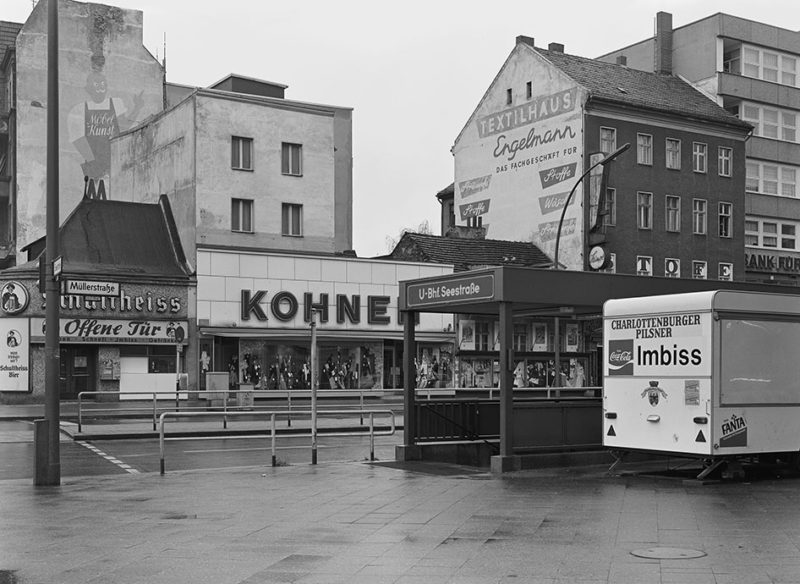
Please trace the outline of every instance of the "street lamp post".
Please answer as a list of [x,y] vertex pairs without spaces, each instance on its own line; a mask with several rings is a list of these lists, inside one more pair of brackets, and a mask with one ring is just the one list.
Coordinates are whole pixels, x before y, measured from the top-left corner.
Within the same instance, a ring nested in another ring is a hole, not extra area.
[[[629,149],[630,143],[625,144],[592,165],[580,176],[573,186],[565,201],[558,226],[555,245],[553,269],[559,271],[559,253],[561,233],[566,211],[573,196],[577,188],[582,182],[585,177],[589,175],[592,170],[598,166],[607,164]],[[555,350],[554,361],[554,383],[556,388],[556,396],[560,398],[561,376],[560,351],[560,326],[559,317],[554,317],[554,346]]]
[[582,181],[592,170],[598,166],[607,164],[629,149],[631,143],[626,143],[613,152],[609,154],[602,159],[592,165],[578,178],[565,201],[558,226],[555,245],[553,269],[559,270],[559,250],[562,227],[566,212],[572,197],[578,186]]

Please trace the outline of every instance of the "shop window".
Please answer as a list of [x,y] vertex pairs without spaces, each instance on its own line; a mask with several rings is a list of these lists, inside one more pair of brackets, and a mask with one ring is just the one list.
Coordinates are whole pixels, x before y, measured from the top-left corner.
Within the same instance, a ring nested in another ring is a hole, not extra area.
[[484,321],[477,321],[475,324],[475,351],[487,351],[491,350],[490,341],[491,334],[490,333],[491,323]]
[[176,373],[176,349],[174,345],[153,345],[147,347],[148,373]]

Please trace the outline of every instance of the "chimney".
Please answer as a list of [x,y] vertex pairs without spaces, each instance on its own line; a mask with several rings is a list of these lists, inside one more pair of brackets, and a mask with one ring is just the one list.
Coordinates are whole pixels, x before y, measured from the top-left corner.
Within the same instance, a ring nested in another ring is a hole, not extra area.
[[533,37],[523,36],[525,35],[520,35],[516,37],[516,44],[526,44],[530,46],[535,48],[535,41]]
[[619,65],[623,66],[627,66],[627,57],[624,55],[620,55],[616,57],[616,64]]
[[564,53],[564,45],[559,43],[549,43],[548,48],[549,51],[554,52],[560,53]]
[[672,52],[673,48],[672,35],[672,14],[663,11],[657,13],[656,18],[655,50],[654,61],[654,71],[658,73],[667,74],[672,74]]

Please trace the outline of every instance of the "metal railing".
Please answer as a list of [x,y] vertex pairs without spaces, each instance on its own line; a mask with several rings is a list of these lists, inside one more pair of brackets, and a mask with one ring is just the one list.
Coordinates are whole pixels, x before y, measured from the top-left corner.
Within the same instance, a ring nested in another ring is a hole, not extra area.
[[[188,412],[184,411],[164,412],[159,416],[159,434],[160,474],[165,475],[165,454],[166,422],[167,418],[192,418],[230,416],[269,417],[270,421],[269,429],[271,445],[272,467],[277,466],[276,445],[276,418],[280,416],[298,415],[303,416],[307,415],[310,420],[315,413],[318,420],[320,416],[334,415],[340,417],[352,414],[359,414],[363,425],[363,416],[369,416],[368,432],[325,432],[325,436],[356,436],[368,433],[370,438],[370,461],[374,461],[375,436],[385,436],[394,435],[396,431],[395,414],[390,410],[335,410],[297,411],[291,413],[284,411],[228,412],[224,414],[220,412]],[[375,430],[374,415],[385,415],[389,417],[390,425],[388,430]],[[313,428],[310,428],[309,437]]]
[[[305,389],[299,390],[202,390],[187,390],[140,392],[98,391],[86,391],[78,393],[77,406],[77,416],[78,432],[82,431],[84,420],[87,415],[94,417],[116,417],[124,415],[133,416],[138,414],[152,419],[153,432],[157,430],[159,413],[166,411],[219,411],[223,413],[223,427],[227,428],[227,414],[239,411],[256,411],[275,410],[274,404],[256,404],[251,398],[286,399],[285,411],[289,414],[286,419],[287,425],[291,426],[292,418],[291,413],[296,410],[298,400],[307,400],[310,396],[311,390]],[[103,395],[113,396],[124,399],[112,402],[115,407],[102,407],[103,402],[92,401],[92,407],[87,407],[86,398]],[[375,395],[375,390],[345,390],[353,392],[350,398],[358,398],[358,403],[351,407],[363,410],[365,406],[365,394]],[[329,397],[342,398],[344,390],[317,390],[318,397],[322,399]],[[190,394],[197,396],[198,400],[189,401]],[[145,407],[135,403],[149,402]],[[236,400],[236,406],[229,403],[231,399]],[[121,407],[121,403],[131,404]],[[363,416],[359,423],[363,425]]]

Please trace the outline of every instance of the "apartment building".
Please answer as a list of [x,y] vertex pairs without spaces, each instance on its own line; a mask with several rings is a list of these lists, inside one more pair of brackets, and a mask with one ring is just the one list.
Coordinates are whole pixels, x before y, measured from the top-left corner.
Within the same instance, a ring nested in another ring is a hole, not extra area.
[[[746,180],[744,206],[734,208],[734,213],[744,213],[745,280],[797,285],[800,272],[800,165],[800,32],[720,13],[673,29],[671,13],[658,12],[653,37],[598,57],[599,61],[614,62],[622,58],[631,69],[676,74],[686,79],[714,99],[720,106],[753,126],[752,134],[747,141],[745,151]],[[741,166],[741,160],[732,159],[733,166]]]
[[[740,279],[744,272],[744,150],[751,126],[718,105],[698,89],[674,75],[639,71],[622,63],[611,63],[565,54],[563,45],[551,43],[547,49],[536,47],[533,38],[521,36],[452,147],[455,163],[454,203],[456,224],[480,223],[486,230],[486,238],[529,241],[559,262],[559,267],[575,270],[611,269],[620,273],[682,278]],[[585,171],[627,143],[631,148],[578,183]],[[445,207],[446,189],[439,197]]]

